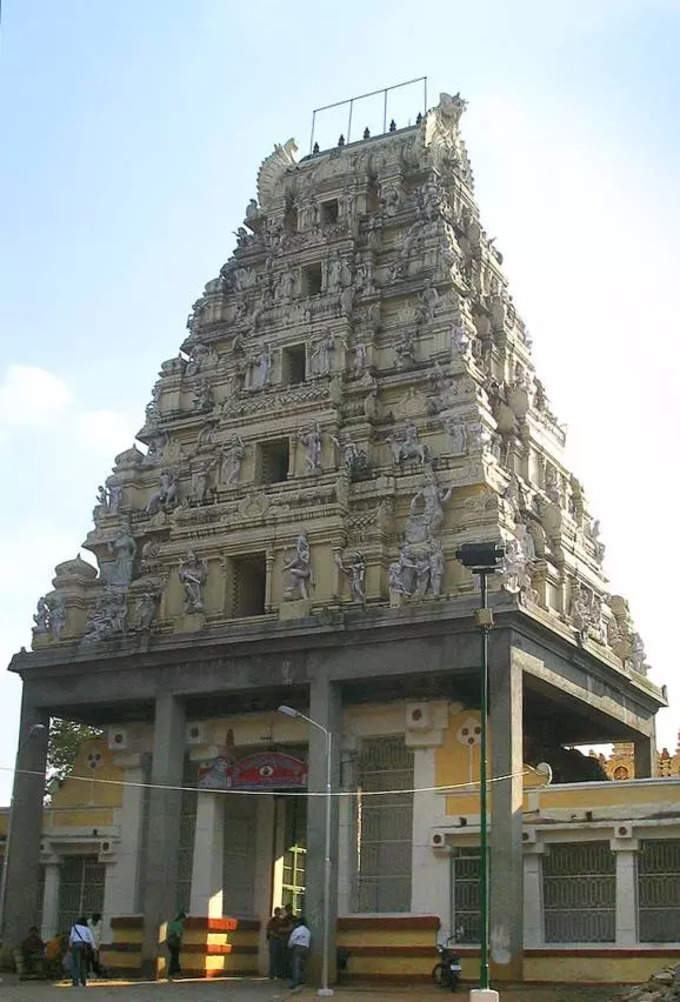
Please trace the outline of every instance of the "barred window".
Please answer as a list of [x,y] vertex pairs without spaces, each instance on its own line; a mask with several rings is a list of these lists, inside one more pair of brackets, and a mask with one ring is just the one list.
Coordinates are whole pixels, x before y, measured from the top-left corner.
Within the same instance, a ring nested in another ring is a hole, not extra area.
[[545,941],[549,943],[579,943],[614,942],[615,932],[616,862],[608,841],[592,841],[577,843],[551,843],[543,859],[543,878]]
[[413,754],[405,745],[403,738],[390,737],[363,740],[359,763],[359,794],[357,805],[356,876],[357,912],[407,912],[411,906],[411,886],[413,794],[396,792],[379,796],[361,796],[375,790],[411,790],[413,786]]
[[451,890],[456,941],[462,943],[479,943],[481,937],[480,914],[480,851],[478,847],[460,847],[454,849],[452,855],[452,886]]
[[641,840],[637,860],[639,937],[640,942],[653,943],[680,942],[680,839]]

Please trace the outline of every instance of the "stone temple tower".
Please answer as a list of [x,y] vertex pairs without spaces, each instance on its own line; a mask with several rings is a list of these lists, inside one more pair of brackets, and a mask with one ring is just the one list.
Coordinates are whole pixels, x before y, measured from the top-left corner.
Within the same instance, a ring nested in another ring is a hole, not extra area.
[[[651,768],[655,713],[665,700],[646,677],[645,652],[623,596],[612,594],[602,569],[604,547],[581,483],[563,464],[564,433],[532,362],[531,339],[508,290],[499,250],[487,239],[473,194],[473,176],[458,124],[466,102],[446,94],[416,125],[300,158],[292,139],[264,159],[235,250],[193,306],[178,356],[162,363],[136,444],[120,453],[99,494],[86,544],[99,569],[77,558],[58,565],[53,588],[37,605],[32,653],[17,654],[10,667],[24,678],[23,733],[48,713],[105,726],[147,724],[152,779],[163,785],[182,779],[184,720],[225,720],[235,713],[271,713],[281,701],[297,706],[340,735],[347,707],[410,700],[401,736],[407,747],[436,742],[438,708],[450,701],[478,706],[477,580],[454,559],[461,543],[497,539],[508,547],[504,568],[491,583],[496,623],[491,645],[493,772],[510,778],[494,791],[492,862],[496,926],[507,930],[507,948],[498,963],[516,973],[521,951],[521,771],[523,761],[549,759],[552,745],[611,740],[634,741],[638,776]],[[152,959],[156,923],[171,910],[180,807],[154,788],[144,861],[145,960]],[[307,914],[320,914],[322,806],[315,800],[307,811]],[[20,901],[39,850],[29,837],[16,851],[8,872],[9,914],[27,926]],[[311,734],[308,755],[310,789],[323,789],[321,739]],[[28,831],[41,803],[27,788],[16,801]],[[27,744],[19,759],[38,754]],[[353,785],[349,765],[341,781]]]

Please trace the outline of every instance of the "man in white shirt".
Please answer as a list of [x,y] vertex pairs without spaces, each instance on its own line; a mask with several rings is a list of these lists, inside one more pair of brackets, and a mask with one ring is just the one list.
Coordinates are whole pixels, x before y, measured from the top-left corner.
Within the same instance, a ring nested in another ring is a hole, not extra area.
[[97,977],[101,977],[102,973],[99,960],[99,954],[102,937],[102,917],[100,913],[94,913],[87,923],[92,935],[94,950],[90,958],[90,968]]
[[73,987],[81,985],[86,987],[89,955],[90,950],[94,951],[94,942],[91,931],[88,927],[86,917],[82,916],[78,918],[72,927],[69,936],[69,945],[71,953],[71,970]]
[[296,924],[288,940],[288,947],[290,954],[291,977],[290,988],[295,988],[305,982],[305,973],[311,938],[311,934],[303,916],[296,919]]

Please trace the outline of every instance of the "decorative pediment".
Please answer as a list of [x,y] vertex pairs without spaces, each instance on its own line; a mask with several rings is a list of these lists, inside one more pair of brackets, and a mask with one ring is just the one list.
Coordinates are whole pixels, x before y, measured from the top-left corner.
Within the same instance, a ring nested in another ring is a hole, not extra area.
[[286,171],[297,164],[295,157],[298,148],[294,139],[290,138],[283,146],[276,144],[272,153],[263,161],[258,174],[257,184],[258,200],[263,212],[268,212],[276,200],[279,185]]

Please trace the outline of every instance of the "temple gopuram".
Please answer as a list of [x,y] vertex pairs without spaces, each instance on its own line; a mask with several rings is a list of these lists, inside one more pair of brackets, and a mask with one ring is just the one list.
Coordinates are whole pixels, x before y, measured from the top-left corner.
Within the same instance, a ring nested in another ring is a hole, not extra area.
[[[457,935],[465,978],[474,978],[479,954],[479,813],[480,697],[479,580],[455,558],[462,543],[502,542],[506,559],[488,583],[494,623],[489,639],[491,949],[493,979],[627,981],[659,966],[659,952],[680,948],[680,907],[668,889],[680,880],[680,777],[656,777],[655,716],[666,694],[649,679],[644,647],[627,604],[604,576],[601,530],[581,482],[564,462],[565,433],[532,360],[532,340],[508,289],[501,252],[483,229],[459,124],[466,102],[444,93],[413,125],[298,157],[293,139],[264,158],[233,252],[193,305],[176,356],[162,362],[136,443],[123,448],[98,494],[85,546],[92,558],[65,559],[35,611],[32,650],[16,653],[9,667],[23,680],[21,724],[4,889],[4,942],[18,944],[34,921],[52,936],[84,910],[104,913],[106,967],[127,975],[165,972],[164,925],[180,907],[188,913],[181,968],[200,977],[267,972],[266,921],[273,907],[288,903],[308,917],[316,964],[322,937],[327,732],[332,735],[331,957],[345,979],[430,977],[437,939]],[[48,719],[84,722],[102,731],[80,749],[74,772],[43,806]],[[603,743],[626,744],[636,779],[611,783],[599,761],[574,748]],[[282,704],[314,721],[281,713]]]

